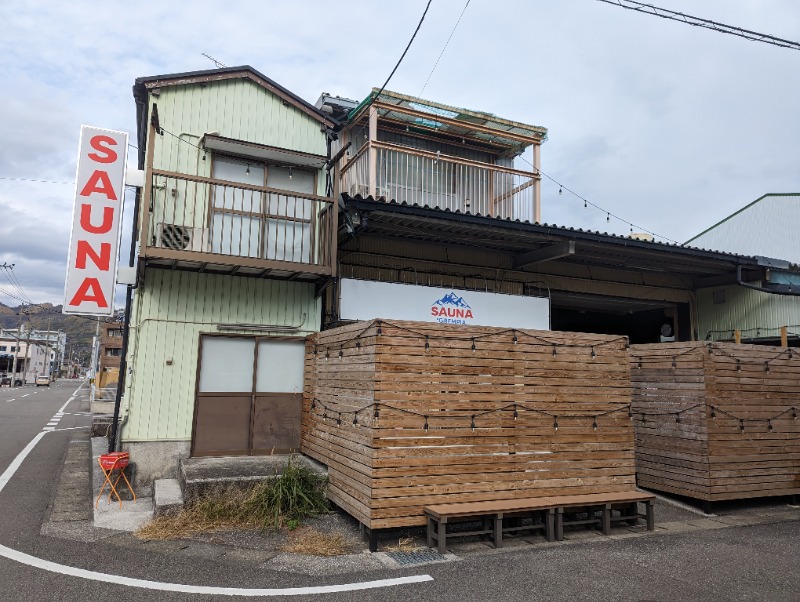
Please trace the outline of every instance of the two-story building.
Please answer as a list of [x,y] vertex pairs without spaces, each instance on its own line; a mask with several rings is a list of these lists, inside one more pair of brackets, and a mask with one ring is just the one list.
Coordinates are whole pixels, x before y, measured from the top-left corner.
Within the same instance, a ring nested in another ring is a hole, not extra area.
[[138,231],[138,279],[130,321],[128,367],[122,415],[121,441],[137,458],[140,481],[145,484],[160,476],[176,473],[178,457],[277,453],[299,448],[299,421],[303,383],[304,336],[318,330],[322,321],[318,284],[335,273],[336,205],[326,190],[329,133],[336,123],[326,114],[249,66],[136,79],[134,90],[139,126],[138,139],[140,167],[145,170],[146,182],[140,201]]
[[138,203],[138,276],[129,324],[128,371],[122,406],[121,441],[137,462],[140,486],[176,473],[180,457],[284,453],[298,449],[304,361],[304,337],[321,329],[360,319],[397,318],[470,323],[624,335],[640,343],[698,339],[697,292],[722,280],[761,281],[769,266],[757,258],[544,224],[541,217],[540,150],[548,132],[542,127],[377,89],[359,103],[324,94],[314,106],[247,66],[136,79],[133,93],[137,104],[139,163],[146,181]]

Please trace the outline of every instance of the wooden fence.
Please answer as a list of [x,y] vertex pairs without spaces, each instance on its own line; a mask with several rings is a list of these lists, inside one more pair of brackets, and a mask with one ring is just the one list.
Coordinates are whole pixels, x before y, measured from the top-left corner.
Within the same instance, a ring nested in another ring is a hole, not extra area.
[[726,343],[688,342],[650,345],[634,345],[631,349],[631,376],[633,387],[633,412],[636,441],[636,467],[638,484],[643,487],[709,501],[799,494],[800,489],[800,424],[796,419],[800,406],[800,352],[784,348]]
[[435,503],[496,500],[566,494],[629,491],[635,482],[627,339],[620,337],[378,320],[325,331],[308,338],[301,451],[329,466],[329,498],[369,528],[423,525],[423,507]]

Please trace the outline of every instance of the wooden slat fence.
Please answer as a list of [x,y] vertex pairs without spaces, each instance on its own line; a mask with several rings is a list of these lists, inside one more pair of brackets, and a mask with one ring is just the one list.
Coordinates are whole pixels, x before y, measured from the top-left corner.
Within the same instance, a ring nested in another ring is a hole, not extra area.
[[633,430],[629,414],[631,391],[626,338],[609,336],[377,320],[325,331],[309,337],[307,345],[302,444],[302,451],[329,466],[329,498],[369,528],[422,525],[424,505],[455,502],[500,500],[521,497],[627,491],[634,486]]
[[800,353],[785,348],[727,343],[686,342],[631,346],[631,378],[633,386],[633,413],[636,438],[636,461],[638,484],[643,487],[708,501],[799,494],[800,490],[800,424],[795,418],[800,410]]

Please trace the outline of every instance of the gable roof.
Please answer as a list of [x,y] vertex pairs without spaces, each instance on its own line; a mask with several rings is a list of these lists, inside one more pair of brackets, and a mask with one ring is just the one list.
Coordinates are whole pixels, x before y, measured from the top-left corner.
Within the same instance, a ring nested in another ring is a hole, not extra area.
[[134,97],[138,99],[146,97],[143,91],[163,87],[203,83],[233,79],[247,79],[253,82],[283,99],[314,119],[331,127],[338,123],[330,116],[284,87],[248,65],[233,67],[141,77],[136,79],[133,88]]
[[765,199],[775,197],[796,197],[800,198],[800,193],[767,193],[726,217],[689,239],[685,244],[688,244],[700,238],[706,234],[757,204]]

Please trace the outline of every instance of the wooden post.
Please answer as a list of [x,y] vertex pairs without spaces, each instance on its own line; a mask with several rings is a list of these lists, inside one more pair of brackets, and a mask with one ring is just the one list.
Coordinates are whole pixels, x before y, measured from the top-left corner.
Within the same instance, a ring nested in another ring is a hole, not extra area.
[[741,344],[741,332],[739,329],[735,329],[737,330],[734,330],[734,342],[737,344]]
[[535,174],[534,189],[534,223],[541,223],[541,184],[540,163],[540,143],[536,142],[533,146],[533,162]]
[[783,326],[780,328],[781,346],[784,347],[788,347],[788,335],[787,326]]
[[369,122],[368,131],[369,141],[368,158],[369,162],[368,171],[368,179],[369,177],[368,187],[369,195],[376,199],[377,161],[377,150],[374,143],[377,141],[377,120],[378,118],[377,107],[373,106],[369,110]]

